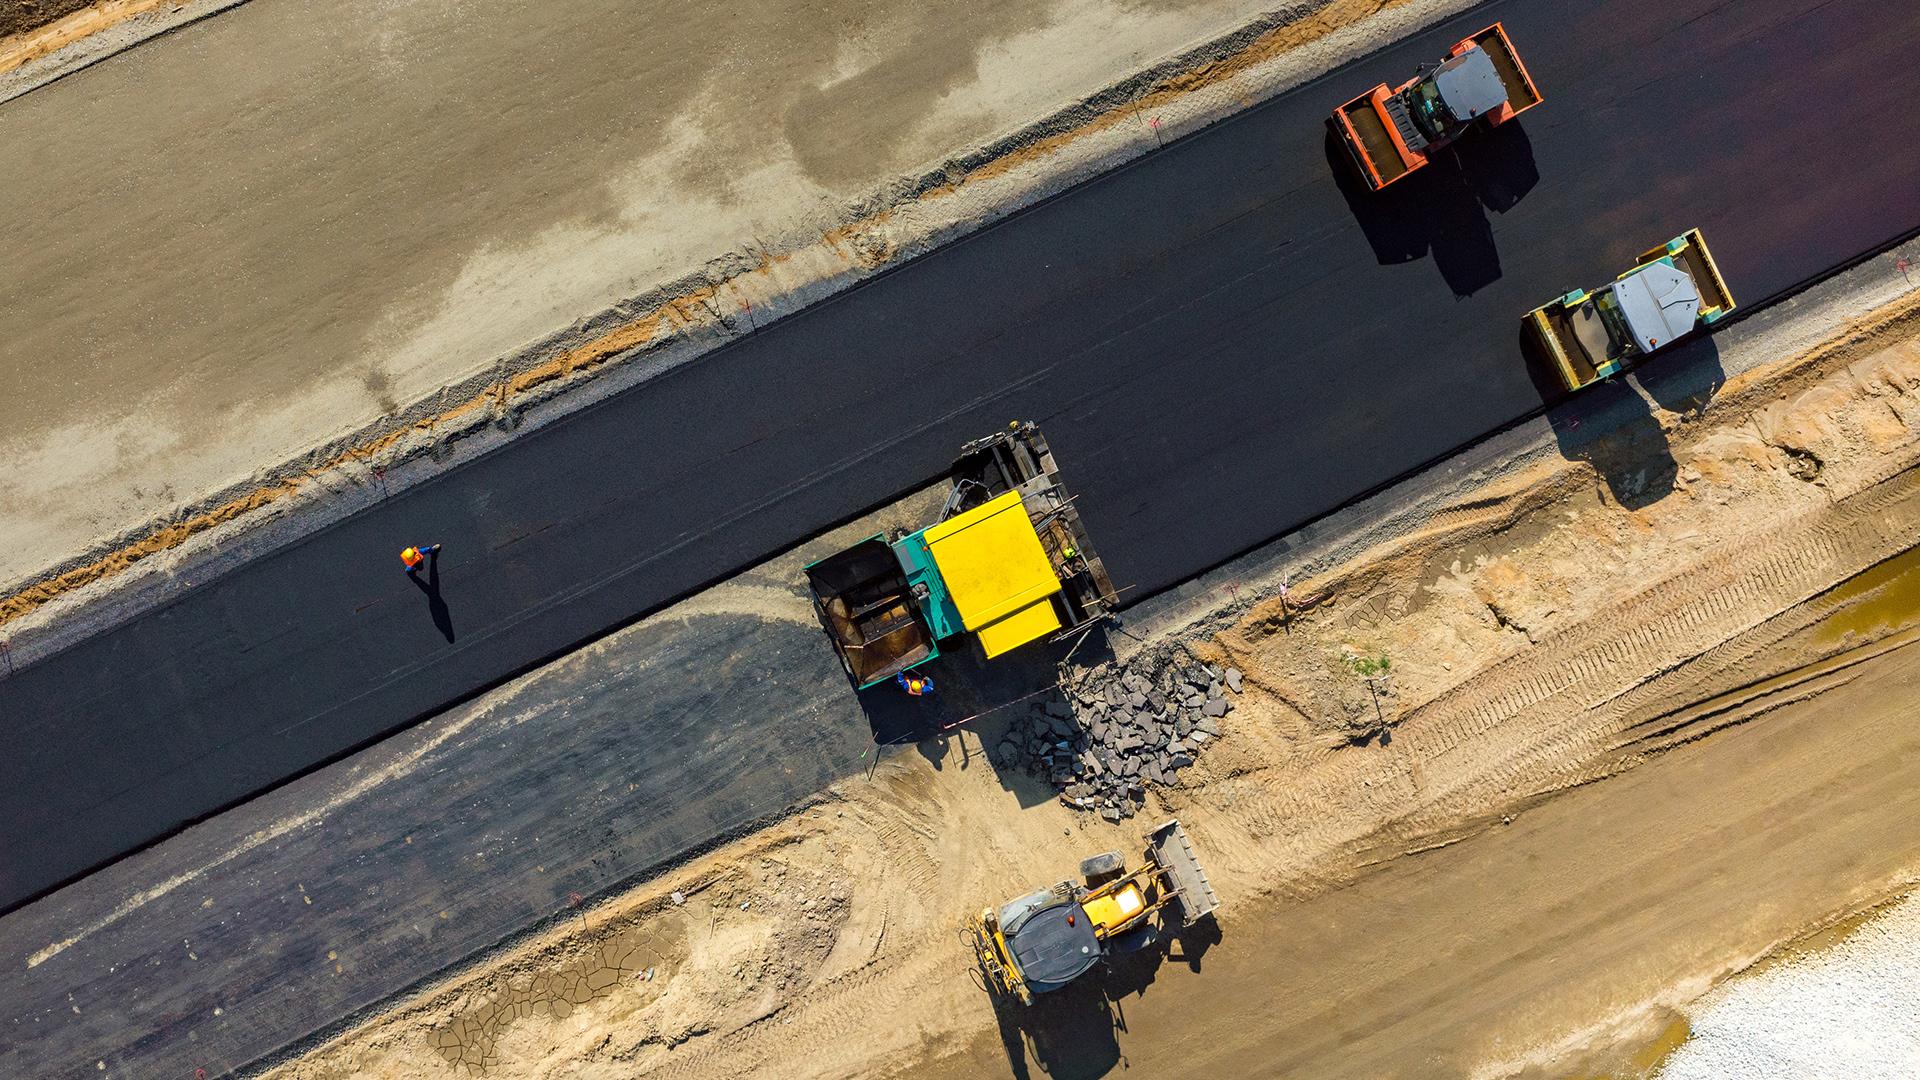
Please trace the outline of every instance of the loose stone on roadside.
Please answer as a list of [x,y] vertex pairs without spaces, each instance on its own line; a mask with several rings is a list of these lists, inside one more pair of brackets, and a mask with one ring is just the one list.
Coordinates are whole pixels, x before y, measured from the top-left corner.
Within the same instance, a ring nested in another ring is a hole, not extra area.
[[1221,720],[1233,707],[1224,695],[1242,693],[1244,679],[1239,669],[1202,665],[1176,645],[1144,650],[1124,664],[1113,664],[1095,670],[1087,681],[1070,693],[1034,707],[1011,725],[992,753],[1001,768],[1024,770],[1053,784],[1064,804],[1116,823],[1143,811],[1148,787],[1178,784],[1180,771],[1192,766],[1203,747],[1222,735]]

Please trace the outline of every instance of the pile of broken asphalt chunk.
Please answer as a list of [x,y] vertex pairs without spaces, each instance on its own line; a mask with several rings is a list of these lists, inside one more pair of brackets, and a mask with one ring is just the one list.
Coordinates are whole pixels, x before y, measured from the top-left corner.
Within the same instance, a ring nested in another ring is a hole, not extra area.
[[1239,670],[1202,664],[1182,650],[1145,650],[1124,664],[1109,664],[1097,669],[1065,698],[1034,706],[1033,713],[1013,723],[994,753],[1002,768],[1020,768],[1050,781],[1068,806],[1098,813],[1111,822],[1131,817],[1143,806],[1148,784],[1173,785],[1209,741],[1221,735],[1221,721],[1233,707],[1226,695],[1243,689]]

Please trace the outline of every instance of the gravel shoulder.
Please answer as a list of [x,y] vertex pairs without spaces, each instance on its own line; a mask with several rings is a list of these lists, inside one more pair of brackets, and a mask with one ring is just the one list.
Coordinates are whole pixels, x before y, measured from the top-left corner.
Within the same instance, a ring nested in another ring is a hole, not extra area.
[[1688,1009],[1687,1039],[1663,1065],[1660,1080],[1755,1080],[1783,1076],[1841,1075],[1866,1080],[1900,1080],[1920,1072],[1920,982],[1920,896],[1911,895],[1797,943],[1721,987]]

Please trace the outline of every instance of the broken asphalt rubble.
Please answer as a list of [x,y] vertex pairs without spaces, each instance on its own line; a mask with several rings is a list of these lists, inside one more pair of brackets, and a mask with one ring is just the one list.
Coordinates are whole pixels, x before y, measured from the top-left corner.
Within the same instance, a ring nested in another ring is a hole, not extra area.
[[1181,649],[1145,650],[1125,664],[1102,665],[1080,684],[1014,722],[993,753],[1002,769],[1020,768],[1053,784],[1065,804],[1116,821],[1132,817],[1143,805],[1149,784],[1173,785],[1209,741],[1222,736],[1221,721],[1234,708],[1227,695],[1242,692],[1241,671],[1203,664]]

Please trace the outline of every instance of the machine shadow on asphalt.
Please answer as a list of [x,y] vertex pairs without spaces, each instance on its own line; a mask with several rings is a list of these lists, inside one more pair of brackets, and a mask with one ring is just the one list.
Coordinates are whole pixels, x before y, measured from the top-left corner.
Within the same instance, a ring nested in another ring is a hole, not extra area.
[[1487,211],[1504,213],[1516,206],[1540,180],[1530,141],[1520,123],[1510,123],[1475,134],[1464,154],[1450,146],[1434,158],[1431,165],[1380,191],[1369,190],[1344,144],[1329,123],[1323,142],[1332,175],[1381,266],[1415,261],[1429,254],[1455,297],[1467,297],[1500,278],[1502,272]]
[[1517,347],[1547,410],[1547,418],[1563,457],[1570,461],[1586,461],[1595,468],[1615,502],[1632,511],[1658,502],[1673,490],[1679,468],[1663,426],[1653,412],[1653,405],[1674,413],[1693,413],[1705,408],[1725,380],[1724,368],[1712,336],[1703,334],[1663,352],[1647,364],[1631,372],[1631,379],[1613,378],[1570,394],[1533,336],[1521,328]]
[[1036,996],[1030,1006],[1006,999],[995,1002],[995,1014],[1011,1075],[1018,1080],[1030,1080],[1036,1072],[1056,1080],[1096,1080],[1126,1065],[1118,1037],[1127,1030],[1126,1009],[1127,1001],[1144,997],[1165,963],[1184,963],[1191,971],[1200,972],[1204,953],[1220,941],[1220,928],[1214,919],[1208,917],[1176,933],[1169,941],[1159,941],[1134,953],[1112,957],[1093,972],[1062,989]]
[[[1097,627],[1079,638],[1051,642],[987,661],[972,651],[947,652],[928,672],[936,689],[926,697],[914,698],[889,683],[856,692],[848,681],[870,726],[876,744],[882,746],[911,744],[937,770],[980,766],[995,769],[1000,782],[1026,808],[1052,800],[1058,793],[1043,777],[1030,776],[1020,767],[1004,767],[981,748],[996,745],[1014,720],[1059,698],[1060,665],[1070,657],[1074,665],[1096,666],[1112,659],[1112,647],[1105,630]],[[977,735],[977,746],[959,737],[963,728]]]

